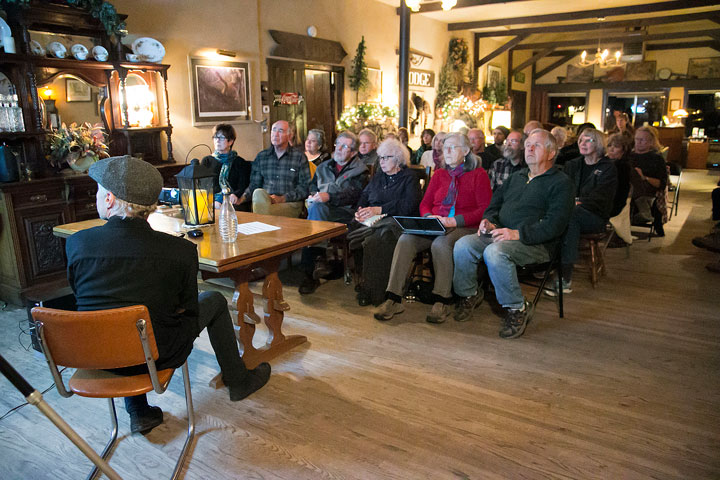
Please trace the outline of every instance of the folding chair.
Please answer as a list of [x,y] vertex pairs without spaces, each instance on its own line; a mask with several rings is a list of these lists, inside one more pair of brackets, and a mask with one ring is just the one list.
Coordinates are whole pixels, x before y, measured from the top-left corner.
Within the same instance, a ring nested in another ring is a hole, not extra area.
[[[85,397],[108,398],[112,425],[111,437],[101,455],[106,461],[117,442],[118,426],[114,398],[140,395],[153,390],[160,395],[166,391],[175,369],[156,370],[155,361],[159,356],[148,311],[145,306],[141,305],[108,310],[74,312],[41,307],[32,308],[32,312],[41,346],[59,393],[65,398],[77,394]],[[182,368],[188,423],[187,436],[171,479],[177,479],[194,437],[194,416],[187,361]],[[106,370],[133,366],[147,364],[148,373],[128,376],[119,375]],[[66,387],[57,366],[76,368]],[[95,478],[99,471],[96,466],[91,472],[87,479]]]
[[[557,302],[559,317],[564,319],[564,311],[562,281],[561,254],[561,247],[562,243],[559,239],[556,249],[549,262],[545,262],[536,264],[530,264],[523,266],[517,266],[518,278],[520,283],[538,288],[532,302],[534,308],[536,307],[544,291],[548,290],[552,290],[552,285],[548,286],[547,283],[551,276],[553,271],[557,271],[557,281],[560,288],[558,288]],[[543,273],[543,278],[538,282],[534,275],[538,273]]]

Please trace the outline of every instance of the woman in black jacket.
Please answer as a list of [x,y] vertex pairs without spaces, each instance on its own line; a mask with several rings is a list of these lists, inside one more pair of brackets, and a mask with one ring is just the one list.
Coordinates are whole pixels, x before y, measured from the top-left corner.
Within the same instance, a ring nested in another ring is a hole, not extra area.
[[214,199],[215,207],[220,208],[222,201],[222,189],[227,188],[230,192],[230,201],[237,210],[250,211],[251,203],[239,204],[240,197],[249,184],[252,164],[241,157],[233,149],[236,133],[233,127],[228,124],[217,124],[213,130],[214,151],[212,156],[205,157],[202,162],[209,164],[215,173],[214,187],[215,191]]

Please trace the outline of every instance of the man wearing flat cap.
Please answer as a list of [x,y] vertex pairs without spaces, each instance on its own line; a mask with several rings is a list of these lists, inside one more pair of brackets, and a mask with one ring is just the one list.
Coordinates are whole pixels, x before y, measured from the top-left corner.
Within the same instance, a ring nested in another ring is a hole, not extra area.
[[[225,298],[218,292],[204,292],[199,295],[197,286],[198,258],[196,246],[187,240],[152,230],[146,218],[154,211],[163,185],[163,179],[155,167],[141,160],[129,156],[105,158],[91,166],[88,175],[98,183],[96,202],[100,217],[108,220],[104,225],[78,232],[67,239],[68,279],[76,297],[79,310],[98,310],[143,304],[149,311],[159,354],[156,364],[158,370],[181,367],[192,350],[194,340],[206,327],[232,401],[241,400],[263,386],[269,378],[270,366],[265,362],[253,370],[247,370],[239,353],[232,322]],[[145,395],[124,398],[133,432],[147,432],[162,422],[162,410],[149,406]],[[143,365],[116,370],[122,374],[137,374],[147,367]]]

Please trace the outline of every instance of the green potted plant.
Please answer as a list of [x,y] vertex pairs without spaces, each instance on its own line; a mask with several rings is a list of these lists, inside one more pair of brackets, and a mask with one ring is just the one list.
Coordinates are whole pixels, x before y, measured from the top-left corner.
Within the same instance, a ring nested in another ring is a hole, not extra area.
[[50,164],[59,169],[65,161],[74,171],[85,172],[94,163],[100,159],[109,156],[102,125],[98,124],[92,125],[87,122],[79,126],[75,122],[68,126],[63,123],[60,129],[48,133],[48,140],[50,152]]

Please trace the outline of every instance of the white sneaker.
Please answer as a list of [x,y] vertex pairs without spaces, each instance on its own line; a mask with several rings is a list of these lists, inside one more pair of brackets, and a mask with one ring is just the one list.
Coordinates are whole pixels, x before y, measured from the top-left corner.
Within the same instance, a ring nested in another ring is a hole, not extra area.
[[389,320],[396,314],[404,312],[404,308],[402,304],[394,301],[390,299],[386,299],[375,311],[374,314],[374,318],[381,321],[385,321]]

